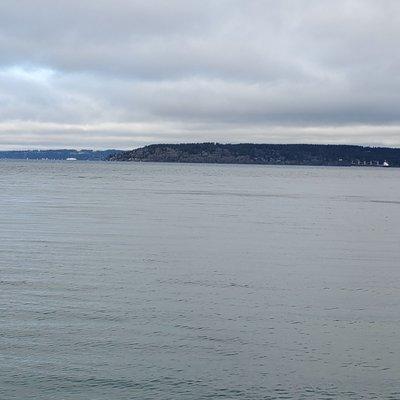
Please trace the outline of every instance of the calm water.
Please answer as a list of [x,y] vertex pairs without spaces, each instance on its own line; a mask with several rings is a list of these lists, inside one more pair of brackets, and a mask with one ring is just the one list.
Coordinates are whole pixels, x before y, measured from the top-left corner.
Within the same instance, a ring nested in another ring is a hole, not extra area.
[[0,167],[0,399],[83,400],[178,399],[400,399],[400,169],[143,164],[113,163],[2,161]]

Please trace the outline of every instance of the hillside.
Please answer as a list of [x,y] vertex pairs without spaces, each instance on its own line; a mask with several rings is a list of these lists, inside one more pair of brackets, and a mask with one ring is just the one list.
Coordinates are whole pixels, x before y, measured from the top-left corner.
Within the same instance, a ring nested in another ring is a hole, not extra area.
[[400,167],[400,148],[367,147],[348,145],[325,145],[303,144],[230,144],[208,143],[198,143],[196,144],[156,144],[112,155],[107,159],[115,161],[170,162],[193,163],[215,163],[299,165],[356,166],[383,166],[385,162],[394,167]]

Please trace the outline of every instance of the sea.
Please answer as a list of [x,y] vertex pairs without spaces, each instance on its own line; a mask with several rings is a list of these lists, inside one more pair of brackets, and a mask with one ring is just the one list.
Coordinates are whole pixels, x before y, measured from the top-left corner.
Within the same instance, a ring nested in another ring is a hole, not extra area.
[[0,400],[82,400],[323,399],[400,399],[400,168],[273,166],[59,161],[6,161],[0,161]]

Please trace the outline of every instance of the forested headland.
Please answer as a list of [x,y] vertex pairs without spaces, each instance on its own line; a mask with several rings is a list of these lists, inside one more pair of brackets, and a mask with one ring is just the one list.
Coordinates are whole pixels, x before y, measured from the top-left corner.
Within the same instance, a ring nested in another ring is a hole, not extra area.
[[349,166],[385,166],[400,167],[400,148],[374,147],[368,147],[352,145],[291,144],[252,144],[248,143],[242,144],[198,143],[185,143],[181,144],[156,144],[147,146],[129,151],[125,151],[109,156],[108,160],[115,161],[160,162],[203,163],[257,164],[286,165]]

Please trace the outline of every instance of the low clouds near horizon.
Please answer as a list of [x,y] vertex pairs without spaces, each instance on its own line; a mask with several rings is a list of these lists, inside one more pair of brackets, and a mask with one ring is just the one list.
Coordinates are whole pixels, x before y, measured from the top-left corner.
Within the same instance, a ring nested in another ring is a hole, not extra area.
[[398,41],[400,34],[400,3],[396,0],[273,0],[95,0],[1,0],[0,5],[0,148],[54,148],[58,147],[130,148],[149,143],[217,141],[222,142],[287,142],[342,143],[400,146],[400,56]]

